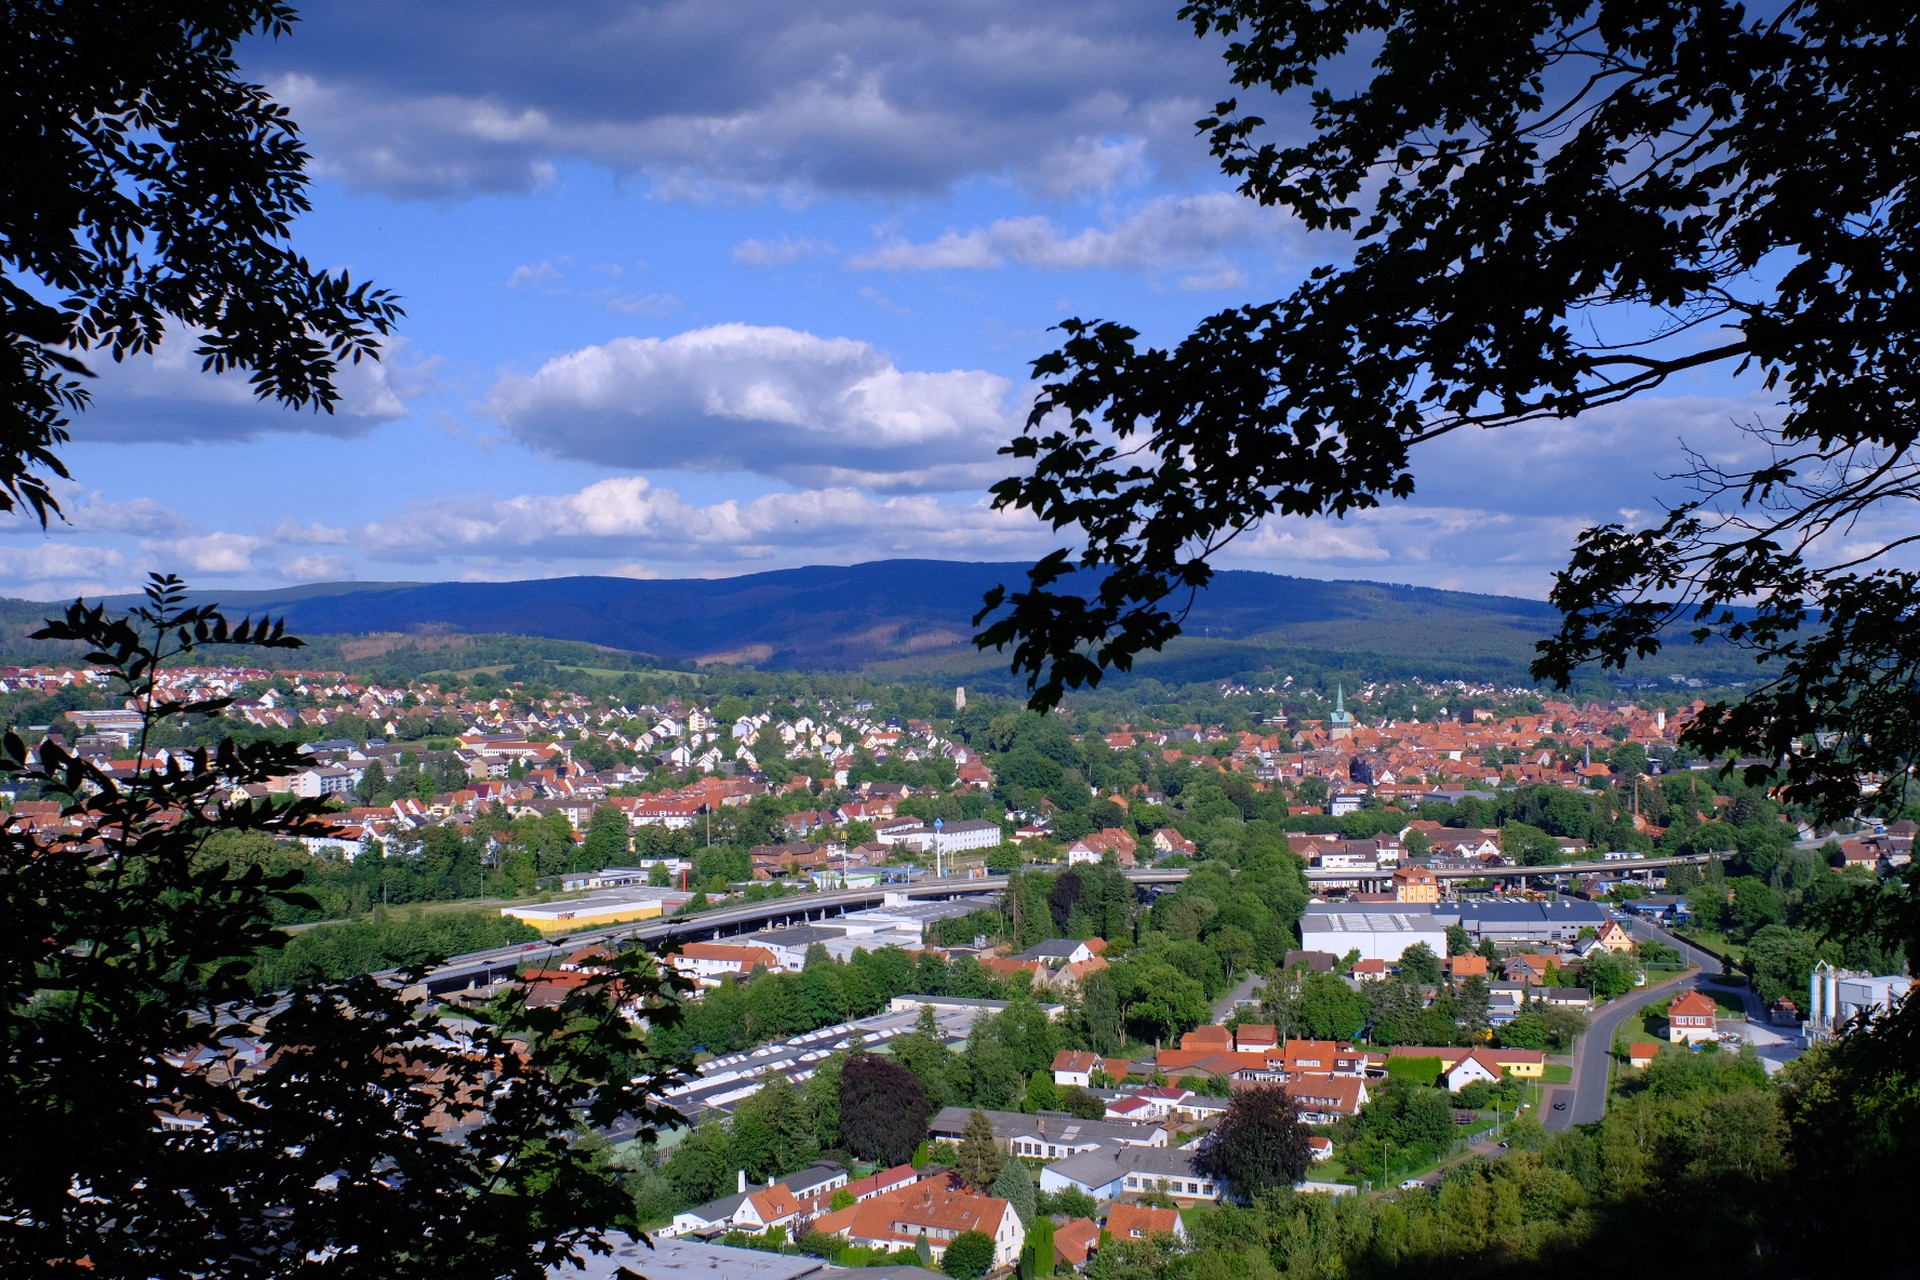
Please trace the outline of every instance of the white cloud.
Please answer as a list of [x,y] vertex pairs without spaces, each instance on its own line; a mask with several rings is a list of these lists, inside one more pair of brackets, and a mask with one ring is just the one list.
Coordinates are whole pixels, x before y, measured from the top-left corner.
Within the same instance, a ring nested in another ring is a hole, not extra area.
[[852,489],[821,489],[698,505],[637,475],[607,479],[569,494],[435,500],[394,519],[371,523],[356,532],[355,544],[376,558],[466,564],[484,561],[506,577],[526,570],[506,566],[543,565],[543,572],[576,571],[583,558],[621,561],[624,573],[659,573],[669,564],[679,573],[724,571],[726,566],[847,562],[897,555],[977,559],[1034,554],[1044,549],[1045,535],[1027,515],[991,511],[984,502],[943,503],[926,494],[880,498]]
[[[76,435],[88,442],[176,442],[252,439],[268,433],[303,432],[342,437],[362,435],[380,425],[409,415],[387,362],[367,360],[341,365],[334,376],[340,397],[332,413],[292,409],[256,398],[245,374],[237,371],[218,375],[202,371],[195,335],[176,332],[150,355],[134,356],[119,364],[104,358],[88,362],[98,376],[88,383],[95,401],[77,424]],[[396,354],[402,345],[393,341],[387,347]]]
[[517,265],[509,276],[508,288],[532,288],[549,289],[560,284],[564,278],[563,270],[551,260],[543,260],[537,263]]
[[873,346],[852,339],[820,337],[788,328],[726,324],[661,339],[623,338],[556,357],[529,377],[505,377],[493,388],[486,410],[525,443],[551,453],[615,467],[758,473],[801,485],[852,483],[888,490],[978,487],[1003,471],[993,452],[1017,431],[1018,415],[1008,380],[983,371],[903,372]]
[[[1012,263],[1043,270],[1069,271],[1095,269],[1164,272],[1179,267],[1206,266],[1211,276],[1189,279],[1239,281],[1239,271],[1220,256],[1227,251],[1262,245],[1280,246],[1293,225],[1286,217],[1230,192],[1214,192],[1191,197],[1163,196],[1150,201],[1111,225],[1065,233],[1049,218],[1034,215],[999,220],[984,228],[947,232],[925,243],[894,240],[846,261],[853,270],[985,270]],[[1198,287],[1224,287],[1213,282]]]
[[157,570],[188,574],[236,575],[252,572],[256,568],[255,554],[269,544],[264,538],[222,531],[173,539],[149,539],[141,541],[141,548]]
[[784,234],[777,238],[764,240],[751,238],[736,245],[732,253],[734,261],[753,266],[776,266],[787,265],[805,258],[822,255],[830,255],[836,251],[830,244],[809,238],[792,238]]
[[603,301],[609,309],[622,314],[646,316],[662,316],[677,310],[684,300],[675,295],[666,293],[629,294],[608,294]]
[[313,554],[295,558],[281,565],[278,571],[281,577],[291,582],[301,583],[347,581],[355,577],[352,559],[342,555]]

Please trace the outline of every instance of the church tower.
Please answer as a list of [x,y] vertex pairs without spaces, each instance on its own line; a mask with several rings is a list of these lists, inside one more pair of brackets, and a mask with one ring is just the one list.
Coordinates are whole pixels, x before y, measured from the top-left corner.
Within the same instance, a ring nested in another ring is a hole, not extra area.
[[1336,706],[1329,719],[1330,735],[1333,740],[1340,740],[1350,738],[1353,730],[1353,717],[1344,707],[1344,694],[1343,685],[1337,685]]

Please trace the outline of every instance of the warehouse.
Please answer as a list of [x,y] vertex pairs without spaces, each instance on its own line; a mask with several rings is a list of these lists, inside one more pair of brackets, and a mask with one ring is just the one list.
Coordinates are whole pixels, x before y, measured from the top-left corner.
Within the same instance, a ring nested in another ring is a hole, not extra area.
[[1447,954],[1445,925],[1434,913],[1403,904],[1391,910],[1365,909],[1344,904],[1316,904],[1309,906],[1301,924],[1304,950],[1325,951],[1341,958],[1357,950],[1359,959],[1376,959],[1396,964],[1406,949],[1423,942],[1439,957]]
[[1548,901],[1476,902],[1462,903],[1459,921],[1473,938],[1503,944],[1555,944],[1573,942],[1584,928],[1597,931],[1608,919],[1606,910],[1594,903],[1561,897]]

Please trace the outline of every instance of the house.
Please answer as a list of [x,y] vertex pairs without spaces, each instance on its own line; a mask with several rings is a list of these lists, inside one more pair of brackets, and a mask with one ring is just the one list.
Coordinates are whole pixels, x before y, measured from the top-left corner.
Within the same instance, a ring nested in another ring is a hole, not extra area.
[[1357,1076],[1303,1074],[1289,1079],[1281,1086],[1299,1110],[1302,1121],[1308,1124],[1332,1124],[1341,1119],[1357,1115],[1370,1097],[1365,1079]]
[[1689,990],[1674,999],[1669,1007],[1669,1038],[1672,1043],[1694,1043],[1715,1039],[1718,1006],[1712,998],[1696,990]]
[[1076,1269],[1083,1265],[1096,1249],[1101,1229],[1091,1218],[1073,1218],[1055,1229],[1054,1244],[1057,1264]]
[[1115,1240],[1145,1240],[1157,1235],[1168,1235],[1183,1242],[1186,1238],[1186,1231],[1178,1210],[1171,1208],[1156,1208],[1129,1202],[1121,1202],[1113,1205],[1105,1228]]
[[1447,1072],[1466,1056],[1477,1056],[1485,1063],[1498,1067],[1505,1075],[1523,1079],[1544,1079],[1546,1056],[1543,1051],[1502,1048],[1498,1049],[1483,1046],[1471,1050],[1449,1046],[1395,1046],[1389,1052],[1388,1059],[1429,1058],[1438,1059],[1443,1073]]
[[1404,903],[1434,904],[1440,900],[1439,881],[1432,871],[1426,867],[1408,864],[1396,868],[1390,881],[1395,900]]
[[1241,1023],[1233,1032],[1234,1049],[1239,1052],[1255,1052],[1264,1053],[1277,1047],[1280,1043],[1276,1027],[1271,1024]]
[[1067,847],[1069,865],[1100,863],[1111,852],[1122,869],[1134,867],[1138,842],[1132,834],[1117,828],[1107,828],[1076,840]]
[[787,1227],[794,1223],[799,1211],[799,1203],[791,1189],[783,1185],[775,1184],[748,1194],[735,1213],[731,1224],[734,1229],[755,1234],[760,1234],[778,1227]]
[[1353,978],[1360,982],[1383,981],[1388,975],[1388,966],[1385,960],[1377,957],[1366,957],[1355,962],[1351,971]]
[[1507,958],[1504,968],[1504,975],[1508,980],[1533,985],[1546,984],[1549,969],[1558,967],[1557,957],[1539,953],[1520,953]]
[[1503,1077],[1504,1071],[1500,1064],[1493,1061],[1480,1050],[1476,1049],[1466,1054],[1442,1072],[1441,1081],[1450,1092],[1458,1092],[1467,1085],[1476,1081],[1484,1081],[1497,1084]]
[[1316,1074],[1365,1075],[1368,1055],[1349,1044],[1328,1040],[1288,1039],[1281,1048],[1278,1065],[1286,1075]]
[[855,1245],[893,1250],[913,1247],[923,1234],[936,1261],[942,1257],[949,1242],[967,1231],[978,1231],[994,1241],[994,1268],[1012,1267],[1017,1261],[1026,1237],[1026,1227],[1007,1200],[974,1194],[952,1180],[927,1179],[874,1196],[813,1220],[811,1227],[820,1234],[839,1236]]
[[767,947],[734,944],[693,942],[683,945],[677,953],[667,957],[667,962],[679,972],[704,987],[718,986],[725,976],[743,977],[757,968],[778,972],[782,967],[777,956]]
[[1659,1051],[1659,1044],[1652,1042],[1634,1042],[1629,1045],[1628,1054],[1629,1067],[1643,1069],[1651,1065]]
[[1615,953],[1630,953],[1636,942],[1632,935],[1620,921],[1610,918],[1599,930],[1582,953],[1583,957],[1592,955],[1596,950],[1604,950]]
[[1061,1086],[1092,1087],[1092,1074],[1096,1071],[1102,1072],[1107,1080],[1114,1082],[1125,1081],[1131,1069],[1130,1061],[1123,1058],[1103,1058],[1089,1051],[1063,1050],[1057,1053],[1052,1065],[1054,1083]]
[[[1001,1111],[986,1111],[996,1140],[1017,1156],[1051,1161],[1104,1146],[1166,1146],[1168,1132],[1158,1125],[1082,1119],[1058,1110],[1031,1115]],[[928,1125],[931,1139],[959,1142],[963,1137],[973,1110],[952,1105],[941,1109]]]
[[1100,1200],[1111,1200],[1130,1192],[1141,1193],[1164,1189],[1174,1199],[1218,1201],[1224,1197],[1226,1186],[1194,1168],[1195,1149],[1191,1147],[1105,1147],[1083,1152],[1046,1166],[1040,1173],[1039,1188],[1054,1194],[1071,1187]]
[[1312,1160],[1316,1163],[1330,1159],[1333,1155],[1334,1147],[1331,1139],[1322,1135],[1309,1135],[1307,1143]]
[[1446,961],[1447,977],[1456,982],[1473,976],[1486,977],[1490,976],[1490,963],[1486,957],[1475,953],[1449,956]]

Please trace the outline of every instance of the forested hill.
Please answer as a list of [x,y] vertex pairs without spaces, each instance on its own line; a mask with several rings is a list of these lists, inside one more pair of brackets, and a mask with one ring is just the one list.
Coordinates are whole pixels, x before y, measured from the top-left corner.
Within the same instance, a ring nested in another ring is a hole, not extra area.
[[[610,577],[575,577],[499,583],[321,584],[278,590],[203,593],[236,612],[284,614],[291,632],[305,636],[497,634],[575,641],[656,656],[669,662],[712,661],[786,669],[862,671],[881,677],[949,677],[993,684],[1006,660],[972,648],[973,616],[989,587],[1023,582],[1024,564],[891,559],[850,566],[805,567],[720,579],[644,580]],[[1252,571],[1225,571],[1198,598],[1181,641],[1141,662],[1141,672],[1171,683],[1300,666],[1363,671],[1373,677],[1418,676],[1525,680],[1534,642],[1551,630],[1557,615],[1545,602],[1374,583],[1312,580]],[[6,601],[0,621],[15,642],[49,606]],[[1701,653],[1677,649],[1658,668],[1722,676]]]

